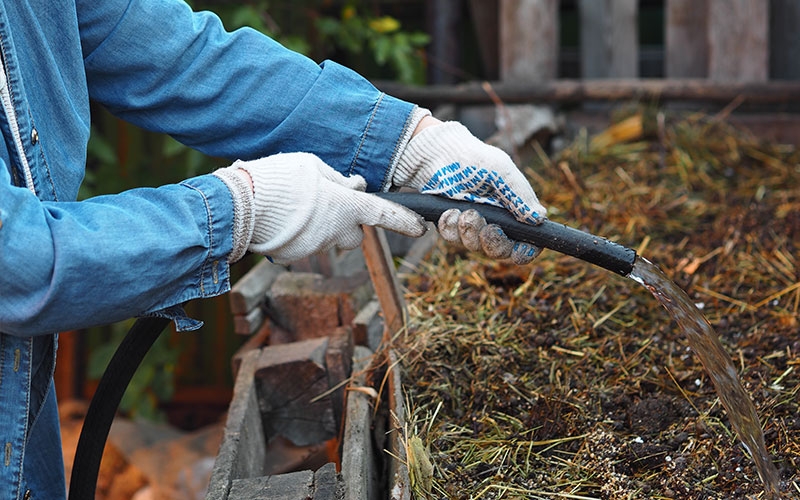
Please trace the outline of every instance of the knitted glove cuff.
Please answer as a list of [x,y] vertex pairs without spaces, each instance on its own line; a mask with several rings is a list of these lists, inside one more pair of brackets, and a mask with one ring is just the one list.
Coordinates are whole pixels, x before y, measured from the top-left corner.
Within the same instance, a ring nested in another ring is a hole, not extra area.
[[255,223],[254,196],[246,173],[237,168],[228,167],[216,170],[213,174],[219,178],[225,183],[232,195],[234,216],[233,231],[233,248],[228,258],[228,263],[234,263],[243,257],[248,247],[253,234]]
[[386,192],[398,184],[394,182],[395,173],[406,150],[412,139],[413,134],[422,119],[432,114],[428,109],[416,106],[413,110],[407,125],[399,141],[399,146],[398,151],[393,160],[386,177],[389,181],[384,184],[381,191]]
[[463,151],[472,143],[476,142],[482,145],[461,123],[453,121],[426,128],[410,140],[399,159],[397,167],[394,173],[392,183],[396,186],[406,186],[420,190],[436,169],[441,168],[444,164],[438,164],[463,155]]

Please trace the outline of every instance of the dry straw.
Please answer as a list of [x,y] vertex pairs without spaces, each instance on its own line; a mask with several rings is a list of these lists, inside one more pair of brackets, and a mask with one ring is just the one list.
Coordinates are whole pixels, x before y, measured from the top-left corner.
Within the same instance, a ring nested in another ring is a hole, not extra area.
[[[441,246],[409,283],[410,335],[403,336],[403,380],[413,417],[404,439],[417,439],[433,465],[432,480],[416,492],[419,498],[715,499],[759,498],[760,489],[754,468],[731,432],[712,387],[701,366],[650,295],[634,283],[568,257],[547,251],[527,268],[494,262]],[[661,266],[701,307],[733,357],[761,415],[769,447],[789,491],[800,495],[800,369],[800,168],[797,148],[760,142],[716,118],[699,115],[670,119],[642,110],[596,138],[581,135],[573,145],[551,159],[538,149],[527,173],[551,210],[550,217],[633,247]]]

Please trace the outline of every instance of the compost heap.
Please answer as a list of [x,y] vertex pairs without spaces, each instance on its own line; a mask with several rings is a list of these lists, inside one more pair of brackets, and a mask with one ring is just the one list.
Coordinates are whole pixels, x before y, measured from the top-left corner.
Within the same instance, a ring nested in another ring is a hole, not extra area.
[[[434,466],[432,486],[416,477],[414,488],[417,498],[493,498],[710,499],[759,498],[763,489],[749,456],[735,437],[706,373],[666,314],[638,284],[570,257],[547,251],[529,266],[518,267],[440,245],[414,276],[408,276],[410,329],[399,346],[411,416],[404,439],[421,438]],[[554,219],[630,246],[657,264],[696,302],[719,334],[761,416],[768,448],[779,469],[786,498],[800,496],[800,271],[800,155],[795,147],[763,143],[717,119],[698,115],[669,120],[650,134],[640,113],[590,140],[583,135],[553,159],[541,153],[526,172]]]

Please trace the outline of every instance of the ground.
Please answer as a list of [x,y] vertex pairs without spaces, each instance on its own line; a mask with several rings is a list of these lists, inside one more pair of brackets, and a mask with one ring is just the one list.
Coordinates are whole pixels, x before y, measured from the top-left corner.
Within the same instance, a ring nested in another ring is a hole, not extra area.
[[[413,412],[411,431],[427,445],[434,468],[431,498],[764,499],[760,483],[748,453],[735,438],[707,374],[669,318],[647,291],[632,281],[548,250],[528,267],[493,262],[462,250],[440,247],[409,281],[410,330],[401,344],[404,384]],[[527,173],[553,219],[629,245],[657,264],[690,295],[716,329],[760,415],[768,447],[781,476],[785,499],[800,497],[800,235],[800,156],[794,147],[762,143],[724,124],[724,117],[684,116],[656,120],[653,113],[644,112],[592,140],[584,136],[552,159],[539,150]]]

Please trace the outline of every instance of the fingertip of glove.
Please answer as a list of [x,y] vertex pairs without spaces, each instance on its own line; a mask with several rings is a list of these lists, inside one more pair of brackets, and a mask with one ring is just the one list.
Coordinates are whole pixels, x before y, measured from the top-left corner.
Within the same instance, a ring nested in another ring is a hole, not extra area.
[[396,203],[378,198],[371,194],[365,194],[365,196],[369,196],[371,200],[378,200],[379,205],[372,208],[375,210],[368,214],[365,219],[374,221],[371,225],[376,225],[392,231],[397,232],[412,237],[420,237],[426,233],[428,229],[424,218],[412,210]]
[[390,229],[410,237],[418,238],[424,235],[428,231],[428,227],[423,218],[412,212],[414,214],[402,223]]
[[515,242],[513,248],[511,255],[511,259],[514,264],[521,265],[527,265],[537,257],[541,252],[541,248],[522,242]]
[[489,224],[481,230],[479,235],[481,246],[484,252],[489,258],[496,259],[504,259],[509,258],[512,252],[514,243],[506,236],[501,227],[496,224]]
[[453,208],[447,210],[441,214],[437,223],[437,229],[441,237],[450,243],[455,244],[460,244],[461,240],[458,228],[458,222],[461,212],[459,209]]

